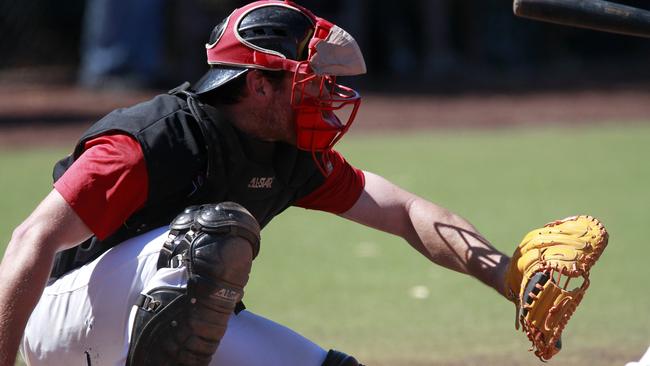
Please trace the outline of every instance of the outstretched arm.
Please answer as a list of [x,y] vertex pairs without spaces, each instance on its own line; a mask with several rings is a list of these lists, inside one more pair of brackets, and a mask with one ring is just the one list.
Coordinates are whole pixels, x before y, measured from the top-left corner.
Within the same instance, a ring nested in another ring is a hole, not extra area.
[[505,296],[505,275],[509,258],[494,248],[469,222],[447,210],[400,188],[380,176],[364,171],[366,179],[364,191],[351,209],[341,215],[348,219],[404,238],[413,247],[433,262],[450,269],[473,276]]
[[75,246],[90,237],[92,233],[58,192],[54,189],[24,222],[15,229],[0,266],[0,365],[13,365],[17,350],[28,319],[39,299],[46,284],[56,252]]

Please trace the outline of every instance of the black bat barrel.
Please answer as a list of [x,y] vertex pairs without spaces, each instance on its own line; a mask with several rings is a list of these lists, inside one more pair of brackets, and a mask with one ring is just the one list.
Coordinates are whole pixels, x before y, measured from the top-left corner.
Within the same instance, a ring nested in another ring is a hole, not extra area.
[[560,24],[609,32],[644,37],[650,38],[650,11],[602,0],[514,0],[513,7],[514,13],[518,16]]

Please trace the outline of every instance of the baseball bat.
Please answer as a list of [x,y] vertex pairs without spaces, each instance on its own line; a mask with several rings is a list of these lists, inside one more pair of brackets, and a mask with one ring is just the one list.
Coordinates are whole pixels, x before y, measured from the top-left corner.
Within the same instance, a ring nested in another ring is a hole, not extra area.
[[602,31],[650,38],[650,11],[603,0],[514,0],[513,11],[517,16],[559,24]]

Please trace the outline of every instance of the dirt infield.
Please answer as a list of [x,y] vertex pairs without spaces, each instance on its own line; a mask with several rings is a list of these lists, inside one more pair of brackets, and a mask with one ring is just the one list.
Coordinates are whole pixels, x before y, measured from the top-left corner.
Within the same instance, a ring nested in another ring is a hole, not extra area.
[[[650,87],[630,89],[548,92],[460,94],[451,96],[429,95],[365,95],[353,131],[388,130],[408,130],[426,128],[489,128],[528,125],[551,124],[574,124],[598,122],[609,122],[650,121]],[[38,87],[28,86],[0,86],[0,146],[13,148],[40,145],[59,145],[72,143],[88,125],[113,109],[130,105],[150,98],[156,92],[133,92],[121,91],[99,92],[67,86],[54,86]]]

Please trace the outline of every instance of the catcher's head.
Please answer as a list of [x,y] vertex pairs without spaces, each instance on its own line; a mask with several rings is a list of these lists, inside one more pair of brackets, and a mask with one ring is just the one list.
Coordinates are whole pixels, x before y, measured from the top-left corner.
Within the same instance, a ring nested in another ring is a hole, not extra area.
[[198,94],[209,92],[253,70],[285,71],[292,74],[291,105],[295,112],[296,143],[298,148],[310,151],[328,151],[348,129],[353,121],[360,102],[360,95],[350,88],[337,84],[336,77],[363,74],[366,70],[364,60],[356,41],[341,28],[315,15],[305,8],[289,1],[264,0],[254,2],[236,10],[214,28],[206,48],[209,70],[193,87]]

